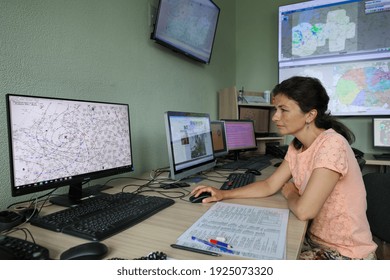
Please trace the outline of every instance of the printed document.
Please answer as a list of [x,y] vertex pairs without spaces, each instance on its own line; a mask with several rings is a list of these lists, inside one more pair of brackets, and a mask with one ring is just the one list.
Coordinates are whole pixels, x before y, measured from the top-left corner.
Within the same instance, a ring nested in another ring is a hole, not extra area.
[[[177,239],[177,244],[180,245],[204,250],[208,250],[223,254],[239,256],[244,258],[273,260],[286,258],[286,240],[289,209],[269,208],[243,205],[221,202],[217,202]],[[209,240],[220,240],[229,245],[229,250],[212,244],[207,244]]]

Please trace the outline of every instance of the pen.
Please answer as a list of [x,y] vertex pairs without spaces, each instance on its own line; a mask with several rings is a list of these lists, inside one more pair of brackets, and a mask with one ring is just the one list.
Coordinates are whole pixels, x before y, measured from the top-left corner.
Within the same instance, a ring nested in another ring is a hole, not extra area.
[[211,251],[203,250],[195,248],[185,246],[176,244],[171,244],[171,246],[172,248],[184,250],[192,252],[199,253],[212,256],[220,256],[222,255]]
[[231,253],[229,254],[234,254],[234,251],[231,250],[227,248],[222,246],[218,246],[217,244],[210,243],[209,241],[200,239],[194,236],[191,236],[192,240],[200,242],[204,244],[218,249],[224,252]]
[[228,244],[218,240],[214,239],[209,239],[209,242],[218,246],[225,247],[230,249],[234,248],[232,246]]

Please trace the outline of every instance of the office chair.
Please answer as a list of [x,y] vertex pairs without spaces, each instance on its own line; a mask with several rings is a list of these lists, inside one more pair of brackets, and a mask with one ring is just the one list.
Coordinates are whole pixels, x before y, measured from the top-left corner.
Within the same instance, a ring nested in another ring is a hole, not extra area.
[[374,239],[378,246],[377,252],[377,259],[390,259],[390,173],[367,173],[363,177],[367,194],[367,217]]
[[365,167],[366,160],[363,158],[356,158],[359,165],[361,171],[363,171],[364,165]]

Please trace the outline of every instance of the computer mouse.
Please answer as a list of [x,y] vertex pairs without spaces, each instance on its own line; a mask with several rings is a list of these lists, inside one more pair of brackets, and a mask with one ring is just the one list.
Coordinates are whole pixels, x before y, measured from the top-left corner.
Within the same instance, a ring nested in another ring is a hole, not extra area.
[[195,197],[195,195],[192,195],[189,199],[190,202],[195,203],[201,203],[204,198],[208,198],[208,197],[212,196],[210,192],[205,192],[201,193],[198,197]]
[[65,251],[60,255],[60,259],[63,260],[99,260],[103,258],[106,254],[108,251],[108,249],[106,245],[102,243],[98,242],[87,242],[89,243],[84,243],[70,248]]
[[24,218],[16,212],[7,210],[2,210],[4,211],[0,211],[0,232],[4,230],[8,230],[14,227],[19,225],[24,222]]
[[248,169],[244,172],[247,173],[251,173],[257,176],[260,176],[261,174],[261,172],[259,170],[255,169]]

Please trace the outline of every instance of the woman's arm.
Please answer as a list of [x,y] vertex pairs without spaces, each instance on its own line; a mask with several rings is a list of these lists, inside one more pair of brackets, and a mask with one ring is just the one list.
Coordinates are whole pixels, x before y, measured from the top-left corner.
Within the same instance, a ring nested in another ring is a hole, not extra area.
[[245,186],[236,189],[230,190],[221,190],[214,187],[202,185],[199,186],[194,189],[191,194],[197,196],[204,192],[210,192],[212,196],[203,200],[203,202],[209,202],[218,201],[226,199],[241,198],[254,198],[265,197],[273,194],[277,192],[291,177],[291,173],[287,162],[283,161],[282,163],[271,176],[264,180],[255,182]]
[[317,215],[327,199],[333,190],[340,177],[340,174],[336,172],[326,168],[316,168],[313,172],[309,180],[304,192],[301,197],[296,190],[295,186],[293,187],[289,184],[285,185],[282,190],[282,194],[285,196],[288,201],[288,205],[290,210],[296,215],[298,219],[303,220],[308,220],[313,219]]

